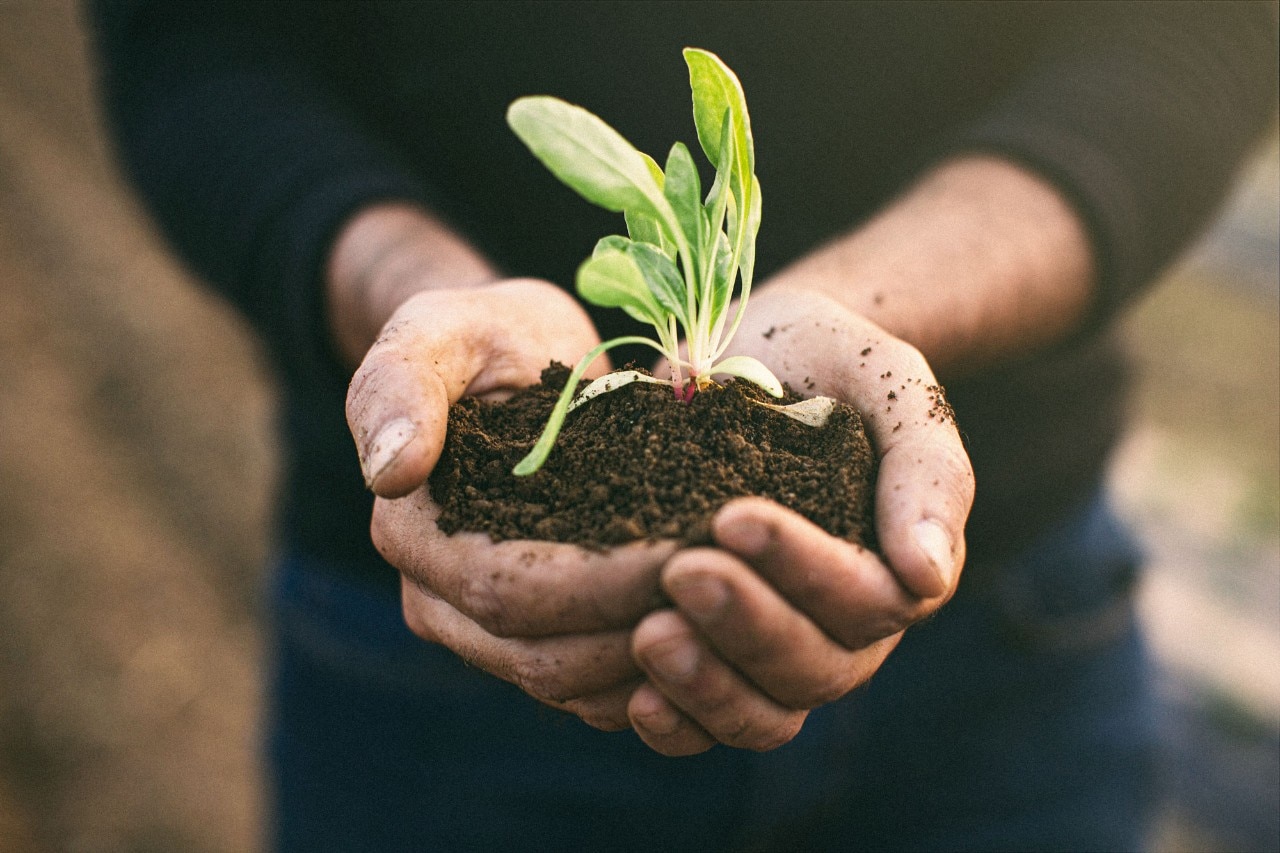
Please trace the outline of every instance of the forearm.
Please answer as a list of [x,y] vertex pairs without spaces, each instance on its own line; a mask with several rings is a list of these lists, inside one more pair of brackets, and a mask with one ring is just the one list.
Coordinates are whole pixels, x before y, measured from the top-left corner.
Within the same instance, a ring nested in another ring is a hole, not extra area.
[[473,286],[497,279],[495,268],[461,236],[418,206],[390,202],[369,206],[352,217],[337,234],[325,271],[327,317],[336,348],[351,367],[358,364],[391,314],[409,297],[423,290]]
[[1094,287],[1094,259],[1082,221],[1051,184],[1012,163],[989,157],[971,157],[946,162],[921,178],[908,192],[863,226],[804,257],[775,276],[767,287],[814,289],[832,297],[920,349],[940,376],[950,379],[1051,344],[1069,335],[1084,318]]

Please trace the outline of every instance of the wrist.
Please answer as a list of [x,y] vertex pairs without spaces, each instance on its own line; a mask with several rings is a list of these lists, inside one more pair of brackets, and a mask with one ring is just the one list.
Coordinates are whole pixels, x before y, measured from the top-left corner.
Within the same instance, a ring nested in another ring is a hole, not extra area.
[[919,348],[938,372],[954,376],[1055,343],[1079,327],[1092,297],[1095,275],[1092,249],[1083,222],[1054,185],[1017,164],[992,157],[973,156],[941,163],[865,225],[821,248],[781,272],[769,286],[820,291]]
[[338,350],[351,365],[358,364],[388,319],[407,298],[425,290],[468,288],[495,280],[498,276],[493,266],[472,246],[436,218],[420,208],[405,203],[390,202],[371,205],[357,212],[338,232],[325,271],[326,305],[330,331]]

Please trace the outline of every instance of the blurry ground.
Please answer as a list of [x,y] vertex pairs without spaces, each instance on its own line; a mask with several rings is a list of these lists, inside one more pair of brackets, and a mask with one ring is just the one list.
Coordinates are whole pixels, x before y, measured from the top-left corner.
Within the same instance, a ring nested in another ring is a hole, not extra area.
[[[254,849],[261,804],[255,762],[258,630],[253,607],[257,568],[267,555],[266,520],[275,461],[267,438],[272,400],[253,346],[231,314],[195,289],[159,246],[110,165],[92,108],[82,33],[68,0],[0,0],[0,572],[0,851],[242,851]],[[1162,668],[1174,795],[1159,836],[1162,850],[1280,849],[1280,286],[1277,282],[1279,161],[1274,144],[1263,156],[1225,224],[1127,322],[1125,331],[1144,369],[1132,433],[1117,458],[1114,481],[1123,508],[1149,543],[1153,564],[1141,598]]]

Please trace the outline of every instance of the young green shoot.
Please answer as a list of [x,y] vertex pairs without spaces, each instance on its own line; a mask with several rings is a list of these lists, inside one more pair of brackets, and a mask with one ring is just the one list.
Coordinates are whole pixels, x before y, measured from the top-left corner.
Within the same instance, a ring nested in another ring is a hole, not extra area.
[[[559,179],[590,202],[624,215],[628,234],[603,237],[577,272],[575,284],[580,297],[596,306],[620,308],[633,318],[653,327],[655,337],[623,336],[599,344],[574,367],[537,443],[513,471],[518,475],[532,474],[544,464],[568,412],[597,395],[637,380],[671,385],[678,400],[689,401],[717,375],[732,375],[756,384],[775,397],[783,397],[782,385],[764,364],[748,356],[724,356],[747,307],[754,272],[756,239],[761,219],[761,190],[754,169],[754,143],[745,99],[739,79],[716,55],[691,47],[683,51],[688,68],[698,142],[716,174],[704,198],[697,167],[686,145],[676,142],[662,167],[590,111],[546,95],[515,100],[507,112],[507,123],[536,157]],[[575,398],[574,392],[587,367],[608,349],[627,344],[645,344],[664,356],[671,368],[670,378],[651,377],[635,371],[614,372],[594,381]],[[737,309],[729,312],[737,285]]]

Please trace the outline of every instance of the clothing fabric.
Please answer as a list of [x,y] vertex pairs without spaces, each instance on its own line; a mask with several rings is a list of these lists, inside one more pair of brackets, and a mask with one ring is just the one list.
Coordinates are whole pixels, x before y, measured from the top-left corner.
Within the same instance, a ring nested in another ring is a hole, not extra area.
[[[1237,160],[1274,109],[1277,47],[1268,3],[689,3],[202,3],[139,0],[95,4],[105,101],[124,162],[164,230],[190,264],[262,330],[283,381],[287,474],[283,526],[291,541],[390,588],[396,578],[369,544],[366,525],[373,499],[364,488],[341,405],[349,375],[330,351],[319,278],[333,232],[357,208],[386,197],[420,201],[445,217],[505,270],[567,284],[597,238],[622,229],[619,217],[596,209],[560,185],[526,151],[502,121],[507,104],[520,94],[551,93],[594,110],[659,161],[676,139],[694,141],[682,47],[691,44],[717,51],[742,78],[752,116],[764,205],[755,280],[864,219],[932,163],[963,152],[992,151],[1026,164],[1061,188],[1087,222],[1101,271],[1089,328],[1060,348],[963,382],[946,382],[981,484],[968,532],[970,551],[1013,553],[1090,492],[1121,424],[1125,370],[1113,344],[1100,333],[1113,313],[1151,280],[1211,213]],[[623,312],[592,310],[604,338],[637,331]]]
[[1133,619],[1131,595],[1139,553],[1104,501],[1094,499],[1004,568],[1005,585],[961,594],[935,618],[912,630],[867,687],[814,712],[794,742],[764,754],[722,748],[676,761],[652,753],[633,732],[602,733],[467,665],[445,649],[424,644],[405,629],[396,598],[351,578],[341,568],[294,552],[283,557],[274,574],[275,660],[269,738],[275,808],[274,849],[287,853],[506,850],[536,851],[895,850],[1137,850],[1155,797],[1155,716],[1146,653]]

